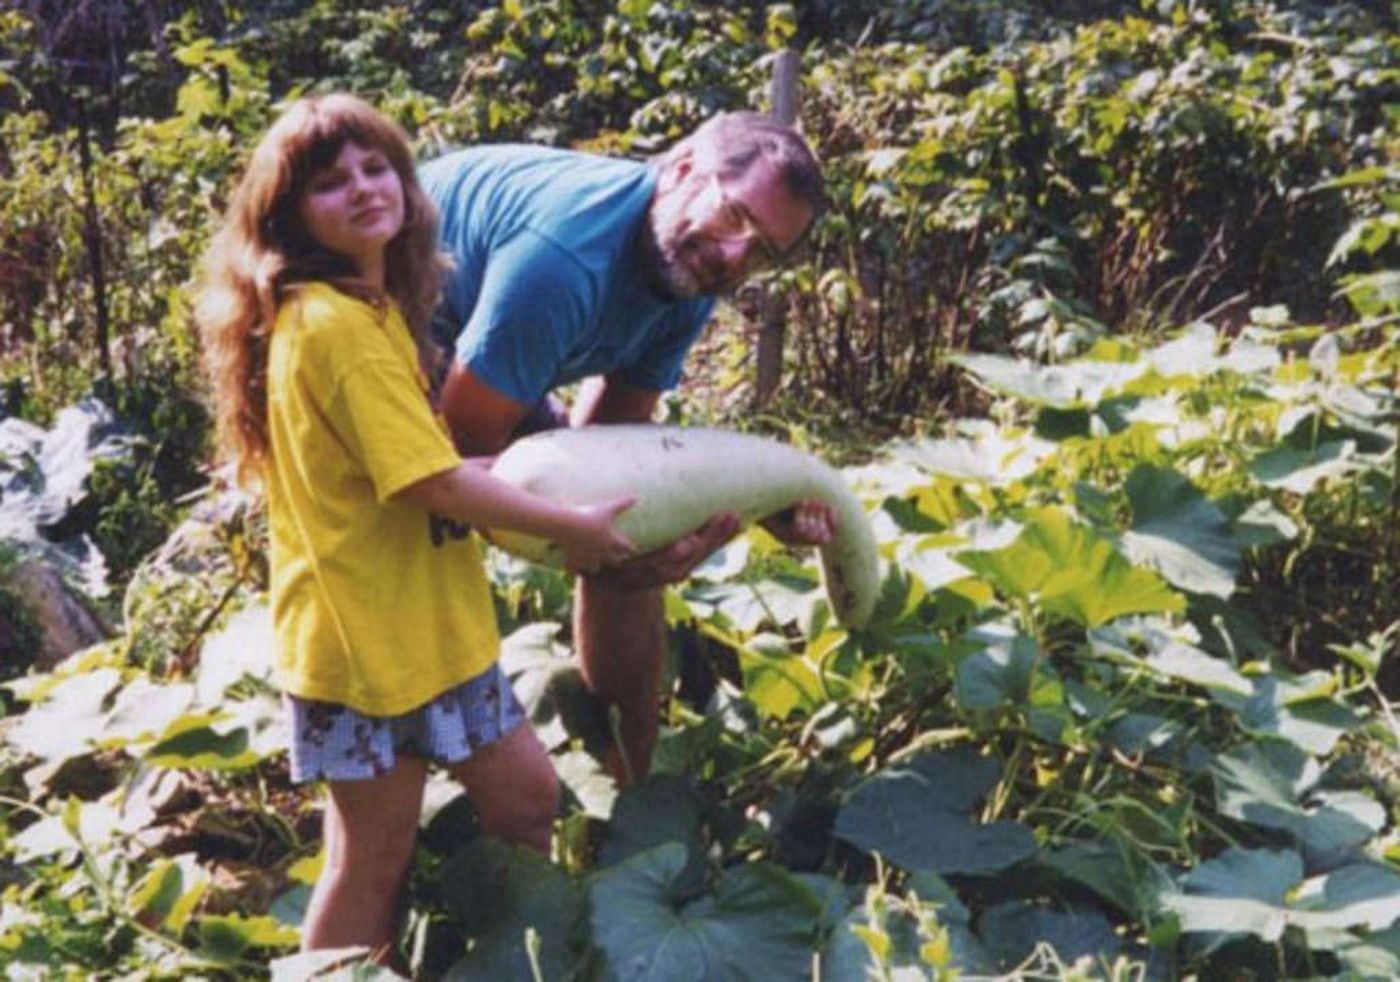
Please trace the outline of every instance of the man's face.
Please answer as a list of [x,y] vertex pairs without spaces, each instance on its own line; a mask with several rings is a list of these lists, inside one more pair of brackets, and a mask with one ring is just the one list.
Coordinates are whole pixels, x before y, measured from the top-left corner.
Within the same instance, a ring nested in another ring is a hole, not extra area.
[[813,219],[811,208],[788,192],[780,176],[766,158],[758,157],[745,172],[727,180],[692,165],[688,158],[677,163],[673,172],[659,184],[647,216],[654,245],[651,250],[654,276],[662,290],[677,298],[726,293],[738,287],[752,273],[773,264],[798,243]]

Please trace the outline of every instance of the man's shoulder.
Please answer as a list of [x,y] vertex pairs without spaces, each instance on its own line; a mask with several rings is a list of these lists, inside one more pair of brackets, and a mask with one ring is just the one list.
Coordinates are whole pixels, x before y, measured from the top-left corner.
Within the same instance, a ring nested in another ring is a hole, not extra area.
[[543,183],[554,181],[596,180],[601,174],[616,179],[645,173],[646,165],[639,161],[556,147],[516,143],[482,145],[455,150],[422,163],[417,171],[425,186],[439,187],[476,179],[492,177],[504,180]]

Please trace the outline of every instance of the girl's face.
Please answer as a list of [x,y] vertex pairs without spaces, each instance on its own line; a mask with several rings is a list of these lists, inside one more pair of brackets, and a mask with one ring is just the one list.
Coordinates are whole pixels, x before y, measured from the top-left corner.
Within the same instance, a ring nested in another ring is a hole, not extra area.
[[320,245],[353,261],[363,276],[382,285],[384,249],[401,229],[404,221],[404,194],[401,180],[385,155],[380,151],[347,141],[333,162],[311,177],[298,203],[297,213],[305,229]]

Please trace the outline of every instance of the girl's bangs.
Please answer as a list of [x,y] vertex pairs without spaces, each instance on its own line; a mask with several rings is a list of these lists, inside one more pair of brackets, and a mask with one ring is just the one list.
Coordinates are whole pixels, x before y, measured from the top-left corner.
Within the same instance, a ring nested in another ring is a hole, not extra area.
[[331,96],[318,101],[310,110],[310,123],[295,134],[289,156],[294,162],[294,189],[301,189],[311,176],[335,162],[347,142],[384,152],[397,167],[401,155],[399,148],[401,140],[397,133],[390,129],[374,110],[356,99]]

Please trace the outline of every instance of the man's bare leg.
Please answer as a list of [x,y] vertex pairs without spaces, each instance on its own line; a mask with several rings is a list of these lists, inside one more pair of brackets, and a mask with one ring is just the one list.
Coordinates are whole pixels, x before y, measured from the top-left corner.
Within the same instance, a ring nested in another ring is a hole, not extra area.
[[575,599],[574,632],[584,677],[592,692],[618,712],[620,743],[610,746],[604,757],[604,765],[621,786],[645,779],[658,731],[659,688],[665,636],[661,587],[628,587],[587,576],[579,578]]

